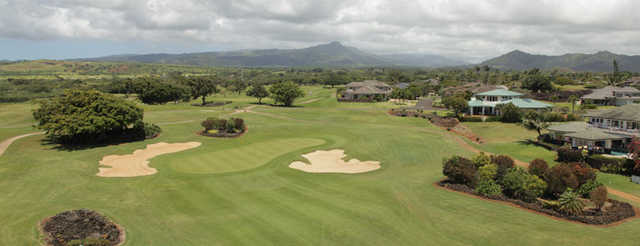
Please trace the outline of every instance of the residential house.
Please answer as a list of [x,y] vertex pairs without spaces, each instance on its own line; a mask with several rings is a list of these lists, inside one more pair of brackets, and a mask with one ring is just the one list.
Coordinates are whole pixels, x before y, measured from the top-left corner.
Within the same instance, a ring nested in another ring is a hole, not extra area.
[[346,89],[340,93],[340,100],[345,101],[380,101],[387,100],[391,93],[393,88],[387,84],[383,82],[372,80],[366,80],[368,81],[356,82],[352,82],[346,85]]
[[611,109],[593,111],[585,115],[587,122],[572,122],[563,124],[553,125],[548,128],[553,138],[569,143],[575,148],[586,148],[590,151],[611,153],[611,151],[626,152],[627,145],[631,142],[632,138],[640,136],[640,105],[636,104],[630,104]]
[[470,115],[500,115],[499,108],[498,106],[508,104],[510,103],[521,109],[536,110],[546,110],[552,108],[552,105],[531,99],[523,98],[523,94],[503,89],[498,89],[475,94],[468,103],[469,105],[469,111]]
[[581,98],[583,102],[588,103],[600,105],[620,106],[630,104],[636,103],[640,102],[640,90],[633,87],[620,87],[608,86],[603,88],[594,90],[591,94],[588,94],[582,97]]

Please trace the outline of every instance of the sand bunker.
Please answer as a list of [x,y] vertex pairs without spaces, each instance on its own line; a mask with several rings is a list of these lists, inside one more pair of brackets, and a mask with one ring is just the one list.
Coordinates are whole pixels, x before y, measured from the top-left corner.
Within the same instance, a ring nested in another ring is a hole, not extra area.
[[349,174],[370,172],[380,168],[380,162],[376,161],[364,161],[362,162],[356,159],[352,159],[345,162],[344,158],[346,157],[343,150],[332,150],[328,151],[316,151],[302,156],[309,160],[310,164],[298,161],[291,163],[288,167],[310,173],[344,173]]
[[152,175],[157,173],[157,169],[148,166],[150,159],[160,155],[179,152],[198,147],[202,144],[198,142],[178,143],[170,144],[163,142],[159,143],[147,145],[146,149],[138,150],[134,151],[133,154],[125,155],[114,155],[106,156],[100,161],[100,165],[111,167],[100,167],[99,172],[95,175],[102,177],[132,177]]

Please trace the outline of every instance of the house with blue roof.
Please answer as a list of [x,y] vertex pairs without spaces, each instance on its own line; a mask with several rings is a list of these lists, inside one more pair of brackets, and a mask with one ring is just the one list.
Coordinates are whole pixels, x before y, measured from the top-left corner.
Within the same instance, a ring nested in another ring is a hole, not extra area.
[[551,109],[553,105],[534,100],[533,99],[523,98],[523,94],[503,89],[497,89],[491,91],[475,94],[468,103],[469,107],[470,115],[500,115],[498,107],[499,105],[503,105],[511,103],[517,107],[522,109],[535,110],[544,110]]

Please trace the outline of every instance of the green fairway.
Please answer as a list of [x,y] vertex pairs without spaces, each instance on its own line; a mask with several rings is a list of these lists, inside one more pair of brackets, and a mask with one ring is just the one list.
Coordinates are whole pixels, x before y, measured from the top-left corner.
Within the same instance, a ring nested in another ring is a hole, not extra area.
[[309,147],[321,145],[325,143],[323,140],[313,139],[277,139],[279,140],[268,141],[232,148],[217,150],[212,152],[205,150],[185,156],[181,156],[180,161],[171,162],[171,167],[177,171],[189,173],[218,173],[231,172],[252,169],[263,165],[269,162],[273,159],[279,156],[295,150],[303,149]]
[[[235,109],[251,105],[257,100],[240,95],[218,95],[208,99],[218,101],[231,100],[235,103],[222,107],[200,108],[187,103],[145,106],[145,120],[162,125],[163,133],[155,140],[71,151],[60,150],[51,145],[43,145],[41,135],[17,140],[0,159],[0,245],[37,245],[39,240],[36,225],[39,220],[65,210],[87,208],[101,212],[126,228],[128,245],[475,245],[635,245],[640,239],[640,219],[614,227],[602,228],[555,220],[516,208],[483,200],[436,188],[432,184],[442,178],[442,159],[456,154],[470,156],[471,152],[465,150],[442,130],[423,119],[394,117],[386,113],[394,105],[387,103],[365,104],[336,102],[334,89],[306,86],[307,96],[296,101],[305,103],[292,108],[257,106],[252,111],[233,115],[244,119],[250,131],[239,138],[221,139],[199,136],[200,122],[210,116],[229,116]],[[160,142],[178,143],[189,141],[201,142],[202,146],[192,150],[159,156],[151,160],[151,166],[159,170],[155,175],[132,178],[97,178],[98,162],[104,155],[129,154],[150,144]],[[344,149],[350,159],[381,161],[382,168],[373,172],[355,175],[339,174],[311,174],[287,168],[292,161],[304,159],[300,156],[318,149]],[[0,114],[10,116],[0,118],[0,132],[0,136],[6,137],[31,131],[30,104],[0,104]],[[517,154],[526,161],[538,154],[520,150],[501,147],[518,141],[515,136],[504,140],[491,140],[486,150]]]

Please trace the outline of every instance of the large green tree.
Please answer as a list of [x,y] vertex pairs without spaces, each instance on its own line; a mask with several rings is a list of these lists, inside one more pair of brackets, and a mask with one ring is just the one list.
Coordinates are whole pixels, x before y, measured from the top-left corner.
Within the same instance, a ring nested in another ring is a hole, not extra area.
[[143,110],[139,108],[133,103],[117,97],[94,90],[68,90],[61,95],[51,99],[40,101],[40,107],[32,113],[36,121],[36,127],[45,131],[48,138],[56,142],[68,144],[87,143],[98,143],[119,135],[125,134],[130,127],[134,125],[141,125],[143,117]]
[[468,102],[464,97],[457,95],[456,96],[452,96],[446,97],[442,100],[442,104],[449,109],[453,110],[456,116],[456,117],[460,118],[462,114],[468,110]]
[[247,97],[248,96],[254,97],[258,99],[258,104],[262,104],[261,100],[264,98],[268,97],[270,95],[266,88],[261,84],[254,84],[246,93]]
[[276,104],[280,103],[287,107],[291,106],[296,98],[301,97],[305,95],[304,91],[296,84],[292,82],[281,82],[271,86],[270,90],[271,96],[274,100]]
[[202,97],[202,105],[206,105],[206,97],[212,94],[218,93],[219,91],[217,86],[218,82],[215,77],[190,77],[185,80],[187,86],[190,88],[191,96],[195,99]]
[[525,88],[528,89],[534,92],[546,92],[551,91],[553,90],[553,86],[550,77],[549,77],[538,72],[528,76],[524,81],[522,85],[524,89]]

